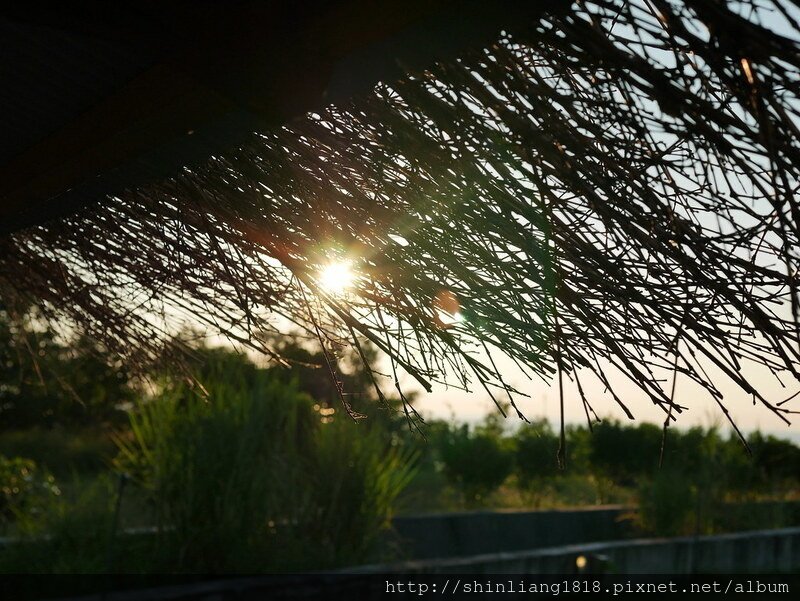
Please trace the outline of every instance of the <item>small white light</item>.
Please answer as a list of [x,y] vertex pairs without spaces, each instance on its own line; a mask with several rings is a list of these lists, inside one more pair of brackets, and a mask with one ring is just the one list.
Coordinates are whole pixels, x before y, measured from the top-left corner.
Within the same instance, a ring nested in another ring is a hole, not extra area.
[[355,276],[352,270],[350,261],[338,261],[327,264],[322,271],[319,279],[319,283],[322,289],[331,294],[337,295],[342,294],[354,284]]

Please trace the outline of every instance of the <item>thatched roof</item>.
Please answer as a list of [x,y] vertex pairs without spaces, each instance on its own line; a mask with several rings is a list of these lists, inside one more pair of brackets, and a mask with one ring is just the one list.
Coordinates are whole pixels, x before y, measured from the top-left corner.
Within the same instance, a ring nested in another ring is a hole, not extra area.
[[532,18],[541,9],[532,3],[432,0],[394,0],[379,2],[347,0],[188,2],[184,0],[140,1],[132,2],[93,2],[74,5],[23,3],[0,14],[0,76],[4,84],[0,100],[0,234],[42,222],[131,187],[173,175],[183,167],[202,163],[211,155],[244,142],[252,132],[276,127],[306,112],[369,91],[375,83],[400,78],[404,68],[422,67],[454,55],[465,47],[489,43],[501,29]]
[[[708,0],[622,2],[597,0],[546,13],[482,46],[380,85],[369,92],[305,114],[282,127],[265,128],[237,146],[177,175],[109,198],[83,211],[1,238],[0,277],[5,303],[37,301],[50,316],[68,316],[116,351],[141,360],[157,353],[183,315],[192,315],[239,342],[269,352],[267,335],[279,314],[316,336],[327,349],[368,338],[391,357],[394,370],[405,370],[425,386],[448,371],[513,397],[490,353],[507,354],[534,375],[575,387],[590,418],[593,389],[606,388],[627,414],[633,411],[614,390],[616,373],[626,374],[663,410],[666,424],[685,408],[673,396],[675,377],[695,381],[726,411],[720,382],[731,382],[785,421],[791,409],[748,378],[747,365],[760,365],[788,386],[798,386],[800,349],[798,298],[798,77],[800,66],[796,21],[784,2],[730,3]],[[335,296],[319,285],[320,270],[335,255],[351,260],[357,278],[350,293]],[[454,298],[462,321],[442,322]]]

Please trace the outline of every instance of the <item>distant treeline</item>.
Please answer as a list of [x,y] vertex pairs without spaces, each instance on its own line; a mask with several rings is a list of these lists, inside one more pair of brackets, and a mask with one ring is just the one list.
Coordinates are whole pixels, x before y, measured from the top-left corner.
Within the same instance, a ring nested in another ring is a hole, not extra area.
[[538,421],[509,432],[494,413],[477,426],[439,421],[428,422],[424,459],[409,494],[415,511],[485,507],[551,507],[619,503],[639,507],[630,517],[642,531],[661,535],[703,533],[794,524],[795,515],[731,509],[756,502],[796,500],[800,491],[800,448],[790,441],[755,432],[747,437],[750,455],[736,435],[725,436],[716,428],[667,429],[666,437],[661,427],[648,423],[623,424],[611,418],[594,425],[591,433],[586,426],[569,426],[566,431],[567,465],[562,471],[557,464],[558,435],[546,421]]
[[[606,476],[619,485],[630,486],[661,471],[697,474],[710,470],[732,490],[743,491],[770,489],[787,482],[796,483],[800,475],[800,447],[788,440],[755,432],[747,437],[748,452],[741,440],[734,435],[725,436],[716,428],[667,429],[666,435],[662,428],[650,423],[624,424],[613,418],[594,424],[591,433],[586,426],[568,426],[566,434],[567,472]],[[475,426],[438,421],[427,424],[428,438],[438,452],[448,474],[468,491],[470,496],[484,494],[502,483],[508,476],[515,475],[521,487],[535,488],[545,479],[559,475],[556,455],[559,444],[558,436],[547,421],[536,421],[511,432],[504,430],[495,416],[489,416],[482,424]]]

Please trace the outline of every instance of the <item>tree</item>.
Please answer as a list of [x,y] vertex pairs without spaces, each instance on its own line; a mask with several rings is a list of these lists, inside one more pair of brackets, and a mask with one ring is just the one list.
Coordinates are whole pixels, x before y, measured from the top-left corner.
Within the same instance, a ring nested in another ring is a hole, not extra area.
[[594,466],[604,471],[615,480],[624,484],[632,484],[641,476],[649,475],[657,469],[662,435],[661,429],[653,424],[643,423],[633,427],[624,427],[616,420],[606,420],[596,426],[590,441],[591,447],[591,461]]
[[394,444],[377,430],[357,432],[358,426],[347,418],[330,420],[316,401],[298,389],[296,380],[285,381],[272,369],[260,368],[241,355],[228,349],[198,348],[195,354],[201,363],[193,386],[180,379],[165,378],[158,393],[131,413],[132,437],[119,437],[121,453],[116,461],[118,468],[131,474],[147,493],[155,509],[159,535],[157,542],[173,551],[156,570],[206,572],[275,571],[316,568],[364,561],[388,526],[398,496],[413,475],[414,452]]
[[120,359],[109,354],[97,343],[85,336],[79,336],[61,343],[51,329],[41,327],[41,322],[34,311],[14,321],[0,305],[0,429],[19,429],[35,427],[70,426],[87,426],[124,420],[123,406],[132,401],[135,394],[127,372]]
[[462,493],[468,506],[479,504],[492,492],[502,485],[513,470],[513,451],[509,439],[503,436],[502,430],[497,421],[490,416],[487,422],[472,429],[468,424],[452,425],[438,439],[438,451],[444,466],[446,476]]
[[543,480],[556,474],[558,469],[556,455],[559,444],[558,438],[554,433],[550,425],[545,419],[521,427],[515,438],[516,451],[515,456],[517,473],[522,487],[532,489],[541,486]]

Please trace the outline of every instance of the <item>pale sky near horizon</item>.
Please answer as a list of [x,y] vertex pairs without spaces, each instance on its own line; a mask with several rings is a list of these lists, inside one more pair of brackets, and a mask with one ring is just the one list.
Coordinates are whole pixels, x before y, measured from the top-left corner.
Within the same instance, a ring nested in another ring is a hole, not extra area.
[[[403,389],[418,392],[414,405],[423,416],[428,417],[470,422],[478,421],[491,411],[496,411],[495,406],[478,382],[473,382],[471,393],[434,383],[432,393],[425,393],[410,376],[400,376]],[[788,416],[792,423],[788,426],[763,405],[753,405],[751,398],[730,382],[725,385],[721,379],[719,386],[725,396],[724,401],[738,427],[746,434],[756,430],[800,441],[800,415]],[[520,410],[530,419],[547,418],[553,425],[559,422],[559,393],[556,381],[550,386],[539,380],[530,381],[522,375],[511,360],[497,356],[495,360],[510,384],[531,398],[516,398]],[[715,401],[697,386],[678,377],[675,400],[689,408],[676,418],[674,426],[680,428],[717,425],[726,432],[729,428],[728,421]],[[638,420],[662,425],[665,417],[663,412],[656,406],[624,376],[618,375],[611,380],[618,394]],[[596,379],[582,373],[581,381],[590,403],[601,418],[614,418],[624,422],[630,420]],[[587,423],[582,403],[574,385],[565,385],[565,422],[570,423]],[[783,388],[772,378],[767,378],[755,368],[751,368],[752,378],[763,379],[767,399],[774,404],[792,395],[797,389]],[[800,410],[800,398],[784,406]],[[509,426],[519,421],[513,411],[508,418]],[[505,400],[500,394],[495,394],[499,401]]]

